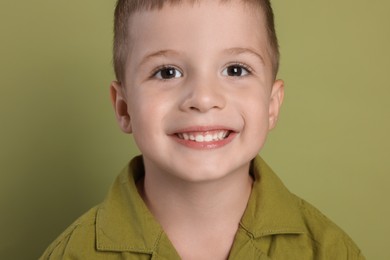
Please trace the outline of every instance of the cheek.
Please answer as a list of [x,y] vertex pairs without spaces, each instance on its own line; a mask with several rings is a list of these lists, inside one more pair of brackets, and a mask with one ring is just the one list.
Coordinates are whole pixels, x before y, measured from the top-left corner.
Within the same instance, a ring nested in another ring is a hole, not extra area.
[[248,112],[247,117],[248,126],[252,129],[258,133],[264,133],[268,132],[269,123],[269,119],[268,106],[264,105],[253,104]]
[[134,95],[131,100],[131,104],[129,113],[132,121],[133,133],[136,135],[141,135],[144,133],[148,133],[148,135],[153,135],[151,134],[156,133],[162,129],[164,120],[169,111],[173,101],[168,99],[163,96],[165,95],[159,95],[147,93],[137,93],[137,95]]
[[262,139],[268,133],[269,121],[269,101],[265,93],[261,93],[257,92],[259,93],[254,93],[246,98],[241,100],[245,101],[241,103],[243,114],[247,130],[251,132],[251,136],[255,136]]
[[259,119],[265,116],[263,115],[268,115],[269,105],[269,94],[266,90],[264,86],[260,86],[253,84],[254,85],[247,89],[247,91],[243,91],[235,96],[235,102],[239,103],[243,111],[249,116],[254,117]]

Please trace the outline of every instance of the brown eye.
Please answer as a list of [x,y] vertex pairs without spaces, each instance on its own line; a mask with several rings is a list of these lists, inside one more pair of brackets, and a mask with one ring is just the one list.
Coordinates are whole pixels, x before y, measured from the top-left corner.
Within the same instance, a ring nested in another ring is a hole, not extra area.
[[241,65],[230,65],[223,70],[222,75],[232,77],[241,77],[249,74],[249,73],[248,69],[247,69]]
[[170,79],[182,77],[182,73],[180,71],[173,67],[165,67],[160,69],[154,74],[154,78],[155,77],[159,79]]

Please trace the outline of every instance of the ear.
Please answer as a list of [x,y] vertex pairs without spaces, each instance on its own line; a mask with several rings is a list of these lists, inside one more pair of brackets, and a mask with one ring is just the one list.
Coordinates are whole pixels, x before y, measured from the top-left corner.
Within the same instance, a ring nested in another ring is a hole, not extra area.
[[126,133],[132,133],[131,120],[128,108],[128,102],[126,98],[124,89],[120,82],[117,81],[113,81],[110,86],[110,89],[111,101],[114,108],[117,121],[122,131]]
[[273,85],[270,98],[269,109],[269,130],[273,129],[276,125],[278,118],[280,109],[283,102],[284,96],[284,82],[281,80],[276,80]]

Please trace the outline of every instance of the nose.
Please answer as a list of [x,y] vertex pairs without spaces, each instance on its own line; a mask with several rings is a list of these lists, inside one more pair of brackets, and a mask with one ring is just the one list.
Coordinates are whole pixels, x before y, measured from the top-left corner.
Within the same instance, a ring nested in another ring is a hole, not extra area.
[[183,88],[185,89],[182,101],[179,108],[183,111],[192,111],[197,112],[204,113],[210,110],[217,109],[223,109],[226,104],[226,99],[223,87],[218,81],[218,79],[210,77],[201,77],[197,78],[188,79],[186,86]]

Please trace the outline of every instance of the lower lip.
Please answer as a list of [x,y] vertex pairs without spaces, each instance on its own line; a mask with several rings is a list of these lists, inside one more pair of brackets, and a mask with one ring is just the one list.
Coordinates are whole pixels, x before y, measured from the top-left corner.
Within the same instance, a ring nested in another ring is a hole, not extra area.
[[172,136],[176,142],[189,148],[195,149],[204,150],[216,149],[224,146],[228,144],[234,139],[237,134],[238,133],[232,132],[231,132],[228,137],[222,140],[217,141],[203,142],[199,142],[188,140],[182,139],[176,136],[177,135],[172,135]]

